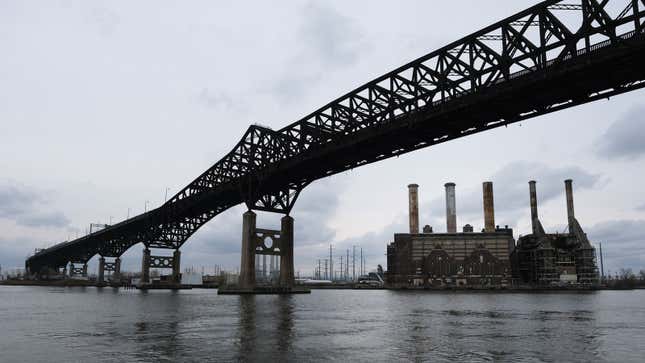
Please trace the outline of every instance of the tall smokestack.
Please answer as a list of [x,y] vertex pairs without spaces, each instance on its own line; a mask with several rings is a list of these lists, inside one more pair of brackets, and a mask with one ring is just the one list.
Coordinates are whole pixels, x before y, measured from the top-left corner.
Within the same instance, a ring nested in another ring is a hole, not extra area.
[[485,232],[494,232],[495,230],[494,202],[493,191],[493,182],[483,182],[483,204],[484,212]]
[[572,180],[568,178],[565,182],[566,201],[567,205],[567,211],[569,230],[570,233],[573,233],[573,220],[575,219],[574,212],[573,194],[572,185]]
[[447,229],[448,233],[457,233],[456,208],[455,183],[445,183],[446,195],[446,207]]
[[537,205],[536,186],[536,181],[532,180],[530,182],[529,180],[530,194],[531,219],[531,221],[533,234],[536,234],[538,215]]
[[419,223],[418,200],[418,186],[419,185],[415,184],[408,185],[409,193],[409,220],[410,234],[419,234]]

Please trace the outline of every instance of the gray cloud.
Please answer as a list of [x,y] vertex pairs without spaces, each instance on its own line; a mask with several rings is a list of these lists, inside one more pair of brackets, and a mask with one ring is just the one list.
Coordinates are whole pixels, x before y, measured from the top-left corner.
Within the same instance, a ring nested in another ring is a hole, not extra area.
[[585,230],[591,241],[597,244],[602,243],[604,259],[605,273],[609,270],[615,272],[620,268],[631,268],[637,271],[641,269],[645,269],[645,220],[611,220],[597,224]]
[[307,46],[310,53],[316,58],[322,60],[324,64],[335,66],[350,64],[355,62],[361,49],[359,42],[358,31],[353,24],[351,20],[340,13],[335,9],[322,2],[315,2],[311,1],[303,10],[303,16],[304,22],[301,31],[301,38]]
[[303,20],[297,35],[296,42],[300,47],[288,62],[289,66],[278,80],[270,87],[270,92],[284,102],[299,99],[330,70],[348,66],[355,63],[366,46],[362,39],[361,32],[353,21],[325,3],[310,1],[301,11]]
[[39,197],[37,194],[23,186],[14,183],[6,182],[0,185],[0,217],[11,217],[17,214],[24,213],[30,206],[39,201]]
[[12,239],[5,238],[0,236],[0,267],[1,265],[4,272],[11,268],[23,268],[25,259],[28,253],[34,250],[25,249],[25,246],[32,246],[35,242],[35,241],[26,237],[23,237]]
[[596,140],[595,145],[595,151],[597,155],[607,158],[612,159],[620,158],[633,159],[640,156],[645,153],[645,106],[641,106],[633,109],[612,124],[601,138]]
[[234,103],[231,97],[227,94],[223,92],[219,91],[214,91],[207,88],[203,88],[199,94],[198,98],[201,103],[210,108],[217,108],[221,107],[224,108],[228,108],[232,107]]
[[89,9],[87,16],[87,22],[91,25],[95,26],[97,30],[100,35],[105,37],[110,36],[115,32],[121,20],[119,16],[111,9],[103,7],[97,7]]
[[4,218],[13,220],[20,225],[32,227],[65,227],[70,223],[68,218],[60,212],[56,211],[42,211],[48,209],[48,202],[43,192],[12,181],[0,182],[0,218]]
[[56,211],[52,212],[45,212],[33,211],[29,213],[24,215],[20,215],[16,218],[16,222],[21,225],[32,227],[39,227],[43,226],[54,227],[64,227],[68,226],[70,222],[68,218],[61,212]]

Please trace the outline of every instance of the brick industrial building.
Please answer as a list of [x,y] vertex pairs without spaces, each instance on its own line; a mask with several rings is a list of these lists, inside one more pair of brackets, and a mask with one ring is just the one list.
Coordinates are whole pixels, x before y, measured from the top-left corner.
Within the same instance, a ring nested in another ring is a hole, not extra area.
[[455,187],[454,183],[446,183],[446,213],[447,233],[433,233],[431,226],[425,226],[422,233],[419,233],[418,212],[418,184],[409,185],[410,233],[394,234],[394,241],[387,246],[387,257],[388,271],[386,275],[386,281],[389,287],[395,288],[412,287],[469,286],[504,286],[509,284],[511,279],[511,268],[509,256],[514,246],[513,229],[496,227],[494,219],[493,186],[491,182],[483,183],[485,227],[481,232],[474,232],[473,227],[467,224],[463,228],[462,232],[457,232]]
[[532,229],[532,234],[520,237],[516,246],[512,228],[495,226],[492,182],[483,183],[484,230],[476,233],[471,225],[466,224],[461,231],[457,233],[455,183],[446,183],[446,215],[447,233],[433,233],[432,227],[426,226],[419,233],[418,184],[409,184],[409,222],[410,232],[395,234],[394,241],[387,246],[387,264],[386,283],[389,288],[430,287],[495,287],[522,286],[559,287],[592,287],[597,285],[598,279],[595,250],[574,215],[572,181],[565,180],[569,233],[549,234],[544,231],[537,215],[537,199],[534,181],[529,181]]

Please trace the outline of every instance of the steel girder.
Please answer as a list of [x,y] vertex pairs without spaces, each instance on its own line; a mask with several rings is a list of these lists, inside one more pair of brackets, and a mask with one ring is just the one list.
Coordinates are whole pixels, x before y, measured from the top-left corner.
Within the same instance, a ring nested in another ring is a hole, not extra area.
[[159,208],[74,241],[63,243],[38,253],[26,262],[33,273],[43,266],[61,266],[64,260],[95,255],[119,256],[133,245],[141,242],[152,248],[178,248],[200,227],[221,212],[237,204],[246,203],[249,208],[288,214],[302,189],[314,180],[435,144],[588,102],[645,87],[645,0],[590,0],[564,1],[550,0],[541,3],[407,64],[352,91],[296,122],[276,131],[259,125],[251,125],[234,149]]

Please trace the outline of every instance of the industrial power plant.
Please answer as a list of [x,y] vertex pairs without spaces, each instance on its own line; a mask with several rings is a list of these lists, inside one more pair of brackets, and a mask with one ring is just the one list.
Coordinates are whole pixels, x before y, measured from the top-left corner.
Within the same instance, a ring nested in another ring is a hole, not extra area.
[[546,233],[538,217],[537,206],[536,181],[529,181],[532,234],[520,237],[516,244],[511,227],[495,225],[493,182],[483,182],[483,199],[484,227],[479,233],[469,224],[464,225],[462,231],[457,232],[456,193],[454,183],[445,183],[447,233],[434,233],[432,227],[427,225],[419,232],[419,221],[418,184],[408,185],[409,205],[409,233],[397,233],[387,247],[387,262],[386,283],[388,288],[421,288],[425,289],[468,288],[565,288],[585,289],[598,287],[599,279],[595,250],[574,215],[572,180],[566,180],[565,185],[568,219],[568,233]]

